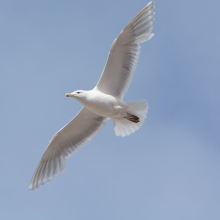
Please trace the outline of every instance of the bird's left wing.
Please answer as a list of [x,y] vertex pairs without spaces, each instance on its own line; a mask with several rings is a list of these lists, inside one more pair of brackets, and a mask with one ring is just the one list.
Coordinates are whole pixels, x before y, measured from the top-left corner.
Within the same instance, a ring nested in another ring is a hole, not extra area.
[[65,158],[71,156],[83,146],[91,140],[103,127],[106,123],[108,119],[104,117],[98,115],[92,112],[84,107],[78,114],[74,119],[72,119],[69,123],[53,136],[40,161],[38,165],[32,178],[31,183],[29,187],[30,190],[33,190],[58,175],[59,171],[64,172],[65,168]]
[[123,98],[131,82],[137,63],[139,57],[140,49],[140,44],[150,39],[154,34],[150,33],[153,28],[154,16],[154,3],[155,2],[151,1],[132,19],[115,40],[112,45],[109,54],[108,59],[100,79],[98,83],[95,88],[106,94],[113,95],[114,97]]

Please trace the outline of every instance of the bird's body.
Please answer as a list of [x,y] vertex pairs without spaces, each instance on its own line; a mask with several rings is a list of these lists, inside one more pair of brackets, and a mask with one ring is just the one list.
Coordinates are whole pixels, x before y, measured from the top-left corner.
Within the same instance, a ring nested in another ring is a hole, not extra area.
[[111,118],[125,117],[127,114],[126,112],[127,104],[125,103],[120,99],[111,95],[106,94],[100,91],[96,88],[92,89],[94,90],[87,91],[79,90],[81,91],[80,96],[74,96],[74,98],[80,102],[84,106],[94,113],[98,115],[100,115],[104,117]]
[[65,168],[65,162],[66,158],[72,155],[99,133],[109,119],[113,119],[113,123],[116,136],[126,136],[133,133],[141,127],[146,117],[148,105],[146,100],[141,100],[129,102],[124,102],[123,98],[127,91],[131,82],[136,67],[140,52],[140,44],[152,38],[154,34],[150,33],[153,28],[154,16],[154,3],[151,1],[135,16],[121,32],[118,37],[114,40],[109,53],[107,62],[100,78],[94,89],[89,91],[79,90],[65,95],[68,97],[72,97],[78,101],[84,106],[80,112],[65,126],[61,129],[53,136],[40,161],[36,169],[30,184],[29,189],[33,190],[58,175],[59,172],[64,172]]

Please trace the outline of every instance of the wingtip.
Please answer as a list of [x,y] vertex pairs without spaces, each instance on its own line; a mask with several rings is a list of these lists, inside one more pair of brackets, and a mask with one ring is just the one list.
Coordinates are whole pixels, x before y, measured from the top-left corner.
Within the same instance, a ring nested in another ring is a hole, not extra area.
[[146,6],[148,6],[152,4],[154,5],[156,3],[154,1],[150,1]]
[[29,185],[29,191],[32,191],[36,188],[38,187],[34,187],[32,183]]
[[30,190],[28,191],[33,191],[35,188],[31,185],[33,184],[30,184],[28,189]]

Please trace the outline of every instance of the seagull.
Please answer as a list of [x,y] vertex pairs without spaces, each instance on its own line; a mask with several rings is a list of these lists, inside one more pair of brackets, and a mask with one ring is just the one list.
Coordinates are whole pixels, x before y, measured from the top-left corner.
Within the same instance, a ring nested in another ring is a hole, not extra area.
[[142,100],[127,102],[123,102],[123,98],[127,91],[131,82],[138,60],[140,52],[140,44],[151,39],[154,35],[152,32],[154,19],[154,2],[152,1],[142,8],[121,32],[117,38],[113,42],[108,57],[107,61],[101,76],[97,84],[93,89],[88,91],[82,90],[78,90],[71,93],[67,93],[65,97],[72,97],[81,103],[83,107],[79,113],[65,126],[54,135],[50,141],[35,171],[28,190],[33,190],[46,182],[48,182],[59,174],[65,172],[66,162],[66,158],[71,156],[96,136],[105,125],[109,119],[113,120],[114,129],[116,136],[126,136],[133,133],[141,127],[146,117],[148,109],[148,105],[146,100]]

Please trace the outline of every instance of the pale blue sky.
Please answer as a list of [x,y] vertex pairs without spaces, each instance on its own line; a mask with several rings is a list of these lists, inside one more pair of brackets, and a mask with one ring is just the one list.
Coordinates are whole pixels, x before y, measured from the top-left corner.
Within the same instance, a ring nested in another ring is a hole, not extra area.
[[149,111],[147,119],[141,129],[128,137],[123,138],[115,136],[111,120],[100,134],[74,156],[67,160],[66,172],[33,192],[28,189],[33,173],[51,137],[81,110],[81,104],[74,100],[65,97],[65,93],[80,89],[88,90],[93,88],[97,82],[103,69],[112,42],[135,14],[149,2],[144,0],[78,1],[24,1],[2,0],[0,4],[0,64],[1,130],[0,167],[1,171],[0,186],[0,219],[9,220],[42,220],[46,219],[107,220],[220,220],[220,137],[219,133],[220,91],[220,40],[219,15],[220,1],[193,0],[189,1],[178,0],[156,1],[154,31],[155,35],[150,41],[143,44],[139,61],[131,86],[124,100],[128,101],[140,99],[147,99],[149,103]]

